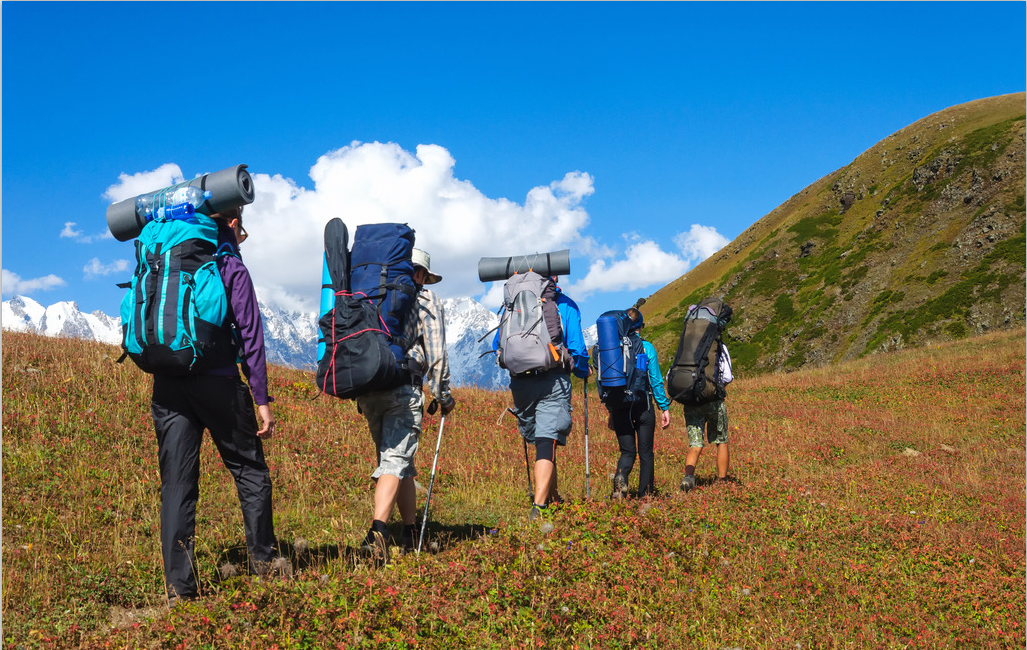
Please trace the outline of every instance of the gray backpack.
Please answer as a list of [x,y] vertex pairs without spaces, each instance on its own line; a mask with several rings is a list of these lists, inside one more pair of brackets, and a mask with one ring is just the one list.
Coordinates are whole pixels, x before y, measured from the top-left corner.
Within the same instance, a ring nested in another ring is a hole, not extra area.
[[541,276],[532,271],[509,277],[504,287],[504,303],[498,333],[499,364],[513,375],[534,371],[544,371],[566,365],[568,354],[564,351],[562,327],[556,303],[557,289],[551,278]]

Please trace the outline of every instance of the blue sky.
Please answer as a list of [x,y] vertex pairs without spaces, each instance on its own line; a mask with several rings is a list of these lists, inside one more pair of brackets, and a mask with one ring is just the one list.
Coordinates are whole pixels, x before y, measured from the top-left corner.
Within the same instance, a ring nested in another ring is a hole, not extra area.
[[1021,2],[813,3],[226,3],[17,3],[3,3],[3,299],[24,294],[45,305],[66,299],[115,316],[131,265],[132,246],[106,236],[105,210],[110,201],[245,162],[256,179],[257,199],[247,210],[244,255],[263,299],[289,309],[317,309],[323,223],[338,215],[352,227],[367,221],[408,221],[445,281],[435,287],[443,297],[471,296],[494,306],[497,291],[476,281],[479,257],[571,248],[573,272],[560,283],[580,304],[586,325],[606,309],[626,307],[679,276],[791,196],[904,126],[951,105],[1025,89],[1025,4]]

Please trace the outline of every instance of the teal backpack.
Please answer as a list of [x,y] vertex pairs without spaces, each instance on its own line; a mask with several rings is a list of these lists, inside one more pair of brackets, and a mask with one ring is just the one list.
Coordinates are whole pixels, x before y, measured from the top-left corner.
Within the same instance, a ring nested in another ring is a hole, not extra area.
[[158,218],[146,223],[136,241],[136,268],[130,283],[118,285],[128,290],[121,303],[124,357],[129,356],[144,372],[163,375],[186,375],[214,368],[232,365],[236,362],[237,347],[229,327],[225,324],[228,307],[227,295],[217,264],[217,258],[225,254],[237,255],[228,243],[218,249],[217,226],[213,219],[199,212],[180,218]]

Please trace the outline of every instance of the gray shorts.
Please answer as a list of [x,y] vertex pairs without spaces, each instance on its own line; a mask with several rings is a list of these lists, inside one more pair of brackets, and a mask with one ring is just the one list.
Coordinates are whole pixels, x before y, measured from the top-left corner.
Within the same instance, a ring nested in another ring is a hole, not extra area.
[[568,374],[552,371],[544,374],[511,377],[510,386],[514,404],[513,412],[517,417],[520,434],[528,443],[533,444],[539,439],[556,440],[558,445],[564,446],[572,426],[571,409],[571,382]]
[[382,475],[391,475],[402,479],[418,475],[413,461],[417,450],[421,427],[423,396],[420,389],[406,385],[391,390],[367,394],[357,399],[358,407],[366,419],[377,451],[378,465],[371,477],[376,479]]
[[702,448],[704,444],[704,432],[709,444],[726,444],[728,440],[728,423],[726,407],[724,400],[718,400],[701,406],[684,406],[684,412],[690,448]]

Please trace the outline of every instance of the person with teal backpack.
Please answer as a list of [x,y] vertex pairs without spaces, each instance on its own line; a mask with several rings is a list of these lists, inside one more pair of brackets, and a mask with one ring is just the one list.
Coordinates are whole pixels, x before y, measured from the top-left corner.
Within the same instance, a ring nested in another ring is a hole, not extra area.
[[660,426],[665,429],[670,425],[670,401],[666,395],[656,353],[652,344],[642,339],[640,331],[644,325],[643,316],[635,306],[627,310],[606,312],[597,321],[598,342],[595,347],[592,361],[596,371],[596,382],[600,398],[609,412],[609,426],[616,432],[620,454],[613,480],[612,498],[624,498],[628,496],[628,480],[637,456],[640,463],[638,497],[652,496],[654,488],[654,438],[656,419],[653,404],[654,399],[661,411]]
[[[137,265],[121,307],[125,354],[154,377],[151,410],[157,441],[161,488],[160,529],[166,592],[170,604],[200,595],[194,559],[196,505],[199,494],[200,454],[204,430],[208,429],[220,455],[235,482],[242,511],[251,570],[260,575],[288,574],[292,567],[279,554],[272,516],[272,484],[262,442],[275,434],[276,423],[270,407],[262,320],[250,276],[237,245],[248,237],[242,225],[242,206],[207,215],[209,194],[175,186],[141,197],[140,219],[144,221],[136,241]],[[240,379],[240,365],[249,385]],[[262,423],[258,426],[254,405]]]

